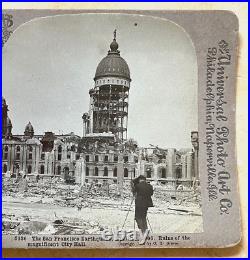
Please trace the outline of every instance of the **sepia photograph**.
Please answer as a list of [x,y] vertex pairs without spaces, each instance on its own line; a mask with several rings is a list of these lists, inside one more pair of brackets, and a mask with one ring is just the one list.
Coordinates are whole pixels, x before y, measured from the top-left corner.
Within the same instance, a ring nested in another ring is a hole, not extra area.
[[[160,241],[172,240],[166,234],[203,233],[203,223],[199,163],[198,103],[198,68],[195,48],[189,35],[181,26],[169,20],[140,15],[120,14],[90,14],[57,15],[33,19],[17,28],[4,43],[2,50],[3,55],[2,140],[2,226],[4,235],[99,235],[104,240],[110,240],[110,234],[124,230],[126,239],[135,234],[139,244],[145,244],[146,237],[158,233]],[[10,23],[11,17],[5,16],[3,22]]]

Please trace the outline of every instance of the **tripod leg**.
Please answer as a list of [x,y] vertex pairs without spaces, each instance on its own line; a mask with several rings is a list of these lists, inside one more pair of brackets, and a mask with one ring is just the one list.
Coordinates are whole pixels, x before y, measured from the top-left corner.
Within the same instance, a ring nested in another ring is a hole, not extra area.
[[153,231],[150,223],[148,218],[147,216],[147,221],[149,225],[151,231],[153,234]]
[[133,198],[130,205],[128,212],[124,221],[122,228],[122,230],[125,224],[130,211],[132,205],[134,200],[134,198]]

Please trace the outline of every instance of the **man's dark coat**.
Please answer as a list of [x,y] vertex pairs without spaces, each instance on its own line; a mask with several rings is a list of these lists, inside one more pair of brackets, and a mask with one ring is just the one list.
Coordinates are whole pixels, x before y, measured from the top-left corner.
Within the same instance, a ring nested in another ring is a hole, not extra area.
[[151,196],[153,195],[153,189],[152,185],[148,184],[147,182],[143,181],[144,182],[139,182],[139,183],[135,185],[136,198],[135,199],[135,205],[138,207],[153,207],[153,204]]

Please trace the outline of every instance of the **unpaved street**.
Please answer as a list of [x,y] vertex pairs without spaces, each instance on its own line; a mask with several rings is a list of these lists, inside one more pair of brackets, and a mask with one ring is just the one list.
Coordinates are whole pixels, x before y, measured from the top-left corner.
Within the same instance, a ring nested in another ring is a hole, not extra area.
[[[14,215],[17,220],[27,215],[30,221],[39,221],[48,224],[52,223],[56,218],[61,219],[70,219],[84,221],[90,223],[93,228],[96,225],[104,227],[114,228],[122,226],[126,217],[129,207],[129,203],[124,207],[118,205],[117,208],[82,208],[79,212],[76,207],[63,207],[55,205],[32,203],[32,204],[16,202],[3,202],[3,213],[7,213],[7,215]],[[188,232],[197,233],[202,232],[202,215],[191,215],[170,210],[166,213],[162,213],[153,208],[149,210],[148,218],[152,227],[153,233],[163,233]],[[127,229],[134,229],[134,214],[133,205],[126,221],[124,228]],[[91,233],[95,233],[95,229],[89,229]]]

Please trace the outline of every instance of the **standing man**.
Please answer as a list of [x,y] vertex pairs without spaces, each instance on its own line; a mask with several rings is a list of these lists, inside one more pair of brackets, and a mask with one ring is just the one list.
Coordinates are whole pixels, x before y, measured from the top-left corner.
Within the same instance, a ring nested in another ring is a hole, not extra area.
[[148,229],[147,224],[147,211],[149,207],[153,207],[153,204],[151,196],[153,195],[153,189],[152,185],[147,183],[146,181],[146,177],[142,175],[140,175],[140,176],[133,180],[132,181],[132,190],[133,194],[135,197],[135,219],[137,223],[138,227],[141,231],[144,234],[147,229]]

